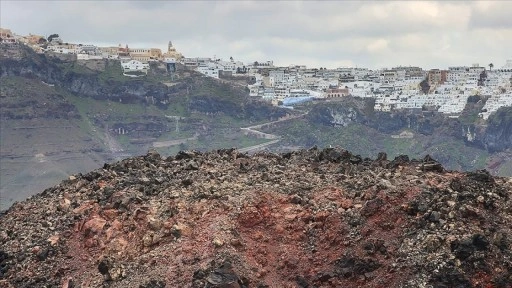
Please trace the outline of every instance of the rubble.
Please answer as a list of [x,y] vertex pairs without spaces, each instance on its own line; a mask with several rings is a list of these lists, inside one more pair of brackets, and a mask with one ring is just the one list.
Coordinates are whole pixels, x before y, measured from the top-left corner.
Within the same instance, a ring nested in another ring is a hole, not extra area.
[[153,150],[146,155],[108,164],[90,173],[74,175],[58,185],[13,206],[0,215],[0,287],[316,287],[512,287],[512,179],[491,176],[487,171],[461,172],[447,170],[429,156],[418,160],[403,156],[388,161],[386,153],[380,153],[376,160],[364,159],[340,148],[312,149],[279,154],[262,152],[250,156],[229,148],[210,152],[184,151],[164,159]]

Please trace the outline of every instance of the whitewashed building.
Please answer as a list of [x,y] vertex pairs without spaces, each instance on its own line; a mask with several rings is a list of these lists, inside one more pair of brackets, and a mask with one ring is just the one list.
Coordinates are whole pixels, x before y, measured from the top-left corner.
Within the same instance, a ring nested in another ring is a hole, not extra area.
[[283,83],[285,78],[285,72],[282,70],[273,70],[269,72],[269,78],[270,86],[273,87]]
[[147,72],[150,68],[149,64],[147,63],[143,63],[139,61],[135,60],[130,60],[132,61],[125,62],[121,62],[121,65],[124,73],[130,72],[134,72],[138,71],[147,73]]
[[478,115],[484,119],[488,119],[490,115],[498,110],[499,108],[508,106],[512,106],[512,92],[507,92],[509,93],[499,94],[495,94],[490,97],[482,109],[482,112]]

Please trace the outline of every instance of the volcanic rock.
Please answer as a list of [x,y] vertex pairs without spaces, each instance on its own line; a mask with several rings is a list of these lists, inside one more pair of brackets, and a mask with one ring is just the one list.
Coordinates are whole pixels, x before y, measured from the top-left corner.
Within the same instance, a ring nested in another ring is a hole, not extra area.
[[512,287],[512,199],[512,179],[491,176],[486,170],[466,173],[446,170],[430,156],[416,160],[403,155],[389,161],[383,152],[376,160],[360,157],[340,148],[312,149],[278,154],[262,152],[253,155],[243,154],[232,148],[210,152],[184,151],[164,159],[154,150],[146,155],[106,164],[100,169],[71,177],[58,185],[13,206],[0,215],[0,287],[246,287]]

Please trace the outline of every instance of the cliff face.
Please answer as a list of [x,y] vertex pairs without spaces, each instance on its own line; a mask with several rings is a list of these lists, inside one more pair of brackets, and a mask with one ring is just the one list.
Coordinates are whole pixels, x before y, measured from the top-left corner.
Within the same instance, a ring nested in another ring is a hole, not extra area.
[[[231,117],[260,121],[266,119],[277,119],[288,114],[287,109],[280,109],[265,103],[250,101],[244,88],[228,84],[216,83],[214,79],[209,79],[199,75],[190,76],[180,80],[171,86],[164,85],[158,81],[149,81],[145,78],[130,79],[121,75],[119,60],[100,60],[97,66],[103,67],[96,70],[89,69],[85,63],[79,64],[75,61],[64,61],[58,58],[36,54],[24,46],[19,46],[16,50],[23,55],[21,59],[11,57],[7,58],[0,57],[0,77],[19,76],[26,78],[36,78],[50,85],[54,85],[81,97],[87,97],[99,100],[109,100],[126,104],[135,104],[154,105],[165,110],[183,98],[187,98],[187,106],[190,111],[213,114],[222,113]],[[155,77],[164,77],[166,72],[155,66],[151,74]]]
[[[97,73],[93,73],[84,68],[84,73],[81,73],[63,68],[64,62],[56,58],[49,58],[44,55],[35,54],[30,51],[24,51],[24,57],[18,60],[9,58],[0,60],[0,77],[13,76],[19,76],[29,78],[37,78],[49,84],[58,86],[83,97],[90,97],[99,100],[107,100],[118,101],[124,103],[147,103],[146,96],[152,96],[155,100],[155,104],[160,105],[168,102],[168,87],[162,84],[153,84],[142,81],[110,81],[102,82]],[[112,60],[103,60],[106,62],[117,62]]]
[[317,287],[512,287],[512,261],[510,216],[512,212],[512,178],[493,177],[485,171],[466,173],[447,171],[430,157],[414,161],[403,155],[390,161],[383,152],[375,160],[362,158],[340,149],[310,149],[281,154],[262,153],[250,156],[231,149],[204,153],[185,151],[164,159],[155,152],[104,166],[89,173],[76,175],[56,186],[12,207],[0,217],[0,277],[1,287]]
[[318,105],[313,108],[308,116],[309,121],[327,126],[345,126],[356,123],[364,125],[386,134],[396,134],[405,129],[424,135],[447,136],[463,141],[469,145],[472,145],[490,152],[499,152],[512,148],[512,107],[504,107],[490,117],[485,125],[479,124],[468,124],[462,123],[457,119],[450,119],[440,114],[403,111],[398,111],[389,113],[385,112],[371,111],[373,106],[373,102],[369,100],[363,100],[349,99],[342,103]]
[[188,107],[191,111],[195,111],[208,114],[216,114],[221,113],[235,118],[244,119],[252,121],[257,121],[263,119],[275,120],[288,115],[287,109],[278,108],[270,105],[263,105],[253,102],[246,102],[241,104],[233,101],[220,99],[215,95],[198,95],[191,98],[189,102]]
[[[311,111],[308,116],[309,121],[328,126],[347,126],[354,123],[366,125],[380,132],[389,134],[396,133],[405,128],[410,129],[423,134],[429,135],[433,133],[435,127],[432,123],[433,119],[422,117],[421,113],[415,113],[399,112],[393,113],[373,111],[374,100],[368,100],[348,99],[340,103],[332,103],[315,106]],[[441,118],[434,119],[439,121]]]
[[472,125],[467,127],[466,140],[470,143],[486,149],[492,152],[500,152],[512,148],[512,107],[502,107],[495,113],[490,116],[486,126],[478,126]]
[[[157,63],[152,63],[150,71],[146,77],[136,79],[123,76],[119,62],[112,60],[77,61],[45,55],[39,55],[22,45],[16,46],[0,44],[0,143],[1,147],[0,192],[1,196],[0,209],[5,209],[15,201],[22,200],[38,191],[55,184],[72,174],[91,170],[106,162],[144,153],[157,141],[177,140],[176,144],[191,138],[193,148],[202,150],[240,145],[239,139],[245,140],[246,145],[250,145],[252,141],[239,132],[240,125],[248,126],[251,121],[275,120],[288,114],[290,110],[277,108],[268,104],[251,100],[241,83],[231,83],[207,78],[180,67],[173,80]],[[170,141],[164,152],[175,153],[179,148]],[[205,137],[196,138],[200,133],[217,136],[212,142]],[[179,118],[179,128],[174,120]],[[165,116],[179,116],[171,119]]]

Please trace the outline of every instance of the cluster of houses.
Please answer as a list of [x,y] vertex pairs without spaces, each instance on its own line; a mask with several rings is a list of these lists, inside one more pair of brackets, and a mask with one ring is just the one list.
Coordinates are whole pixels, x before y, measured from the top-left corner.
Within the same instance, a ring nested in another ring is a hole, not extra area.
[[469,66],[450,67],[446,70],[434,69],[426,71],[419,67],[397,67],[390,69],[371,70],[364,68],[339,68],[335,69],[311,68],[300,66],[257,68],[250,66],[248,70],[256,79],[256,83],[248,86],[251,96],[261,97],[277,105],[289,105],[306,101],[324,100],[333,101],[348,95],[359,97],[370,97],[375,99],[374,110],[379,111],[388,111],[404,109],[420,109],[440,112],[454,118],[458,117],[465,107],[470,96],[484,96],[487,100],[479,116],[485,119],[492,113],[502,106],[512,106],[512,60],[508,60],[502,68],[493,69],[494,65],[490,64],[488,69],[477,64]]
[[104,59],[115,59],[120,60],[124,75],[129,76],[135,75],[130,72],[136,72],[147,73],[150,67],[148,63],[151,61],[161,61],[173,64],[182,59],[183,55],[177,51],[169,40],[167,52],[163,52],[158,48],[129,48],[127,44],[124,46],[120,44],[117,46],[101,47],[90,44],[84,44],[68,43],[63,41],[58,34],[53,34],[47,37],[39,35],[30,34],[26,36],[14,34],[8,29],[4,29],[0,28],[0,43],[9,44],[24,44],[31,48],[37,53],[52,53],[69,55],[75,59],[81,61]]
[[247,86],[250,96],[264,99],[276,105],[288,106],[308,101],[334,101],[349,95],[357,97],[375,97],[375,111],[389,111],[403,109],[421,109],[434,110],[456,118],[462,112],[470,96],[484,96],[487,100],[479,116],[486,120],[491,113],[504,106],[512,106],[512,60],[508,60],[503,67],[494,69],[494,64],[488,64],[489,68],[478,65],[450,67],[446,70],[437,69],[425,70],[419,67],[397,67],[390,69],[371,70],[366,68],[339,68],[335,69],[317,68],[309,68],[303,65],[290,65],[286,67],[276,67],[272,61],[255,61],[251,63],[236,62],[231,56],[229,60],[201,57],[187,58],[177,51],[169,40],[166,53],[157,48],[131,48],[124,46],[99,47],[94,45],[66,43],[56,33],[47,37],[30,34],[26,36],[16,35],[9,30],[0,28],[0,43],[14,44],[23,43],[39,53],[49,53],[70,54],[82,61],[98,59],[119,59],[125,76],[135,76],[147,73],[150,68],[149,61],[161,61],[166,63],[168,70],[175,70],[177,62],[206,76],[218,79],[227,77],[250,76],[255,83]]
[[367,97],[375,98],[375,111],[388,111],[406,109],[420,109],[444,113],[455,118],[463,111],[470,96],[484,96],[488,99],[480,114],[482,118],[487,119],[491,113],[503,106],[512,106],[512,60],[507,61],[503,67],[495,69],[492,63],[489,68],[478,65],[450,67],[446,70],[437,69],[425,70],[419,67],[396,67],[389,69],[371,70],[367,68],[339,68],[335,69],[317,68],[309,68],[303,65],[291,65],[287,67],[275,67],[272,61],[264,61],[245,64],[232,58],[228,61],[212,58],[184,58],[182,63],[209,77],[218,78],[225,76],[252,76],[256,82],[248,86],[250,96],[261,98],[274,104],[288,106],[308,101],[334,101],[346,96]]
[[[424,77],[415,80],[399,77],[373,85],[373,90],[370,96],[376,99],[374,110],[383,111],[389,111],[399,109],[428,109],[443,113],[455,118],[462,112],[471,96],[485,96],[488,100],[479,115],[486,120],[491,113],[503,106],[512,106],[512,60],[508,60],[502,68],[492,69],[494,65],[490,63],[489,70],[477,64],[466,66],[450,67],[446,70],[433,69],[424,73]],[[365,97],[369,94],[357,96]]]

